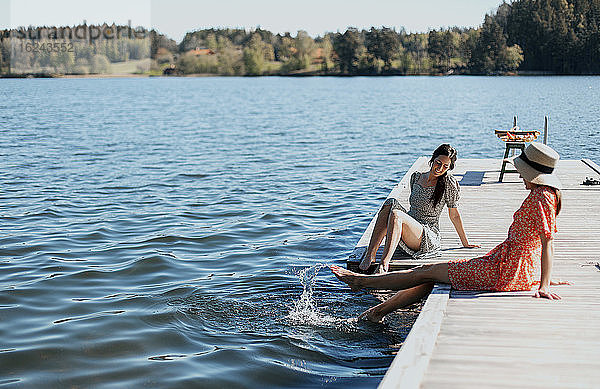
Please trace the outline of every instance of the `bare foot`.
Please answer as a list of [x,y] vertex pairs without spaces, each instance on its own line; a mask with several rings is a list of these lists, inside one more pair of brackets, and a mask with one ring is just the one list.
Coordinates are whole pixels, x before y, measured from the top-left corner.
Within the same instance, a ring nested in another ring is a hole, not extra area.
[[368,270],[372,263],[373,262],[369,255],[368,257],[366,250],[358,267],[359,269],[364,271]]
[[383,264],[380,264],[377,268],[375,272],[375,274],[383,274],[388,272],[388,266],[384,266]]
[[378,311],[377,306],[376,306],[367,310],[358,316],[359,321],[360,320],[367,320],[374,323],[381,323],[385,315],[383,315],[379,312]]
[[330,269],[339,280],[345,283],[350,287],[352,291],[359,291],[361,288],[360,281],[361,275],[340,267],[335,265],[330,265]]

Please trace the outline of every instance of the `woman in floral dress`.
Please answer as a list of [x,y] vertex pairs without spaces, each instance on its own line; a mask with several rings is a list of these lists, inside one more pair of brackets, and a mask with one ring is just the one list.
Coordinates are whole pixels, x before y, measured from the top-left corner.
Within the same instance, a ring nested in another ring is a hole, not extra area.
[[554,150],[544,144],[531,143],[520,156],[510,159],[521,176],[526,187],[530,192],[519,209],[514,215],[506,240],[482,257],[456,260],[418,267],[410,270],[374,275],[357,274],[337,266],[330,267],[337,278],[346,283],[354,290],[365,288],[400,290],[395,296],[363,313],[360,317],[373,321],[380,321],[387,313],[418,301],[425,295],[423,286],[438,282],[451,284],[453,288],[463,290],[513,291],[520,290],[531,290],[537,283],[534,279],[534,269],[541,262],[541,277],[538,288],[533,296],[551,299],[561,299],[558,295],[550,291],[549,287],[558,283],[551,282],[551,276],[553,257],[553,237],[556,230],[556,218],[561,208],[561,184],[553,171],[560,157]]

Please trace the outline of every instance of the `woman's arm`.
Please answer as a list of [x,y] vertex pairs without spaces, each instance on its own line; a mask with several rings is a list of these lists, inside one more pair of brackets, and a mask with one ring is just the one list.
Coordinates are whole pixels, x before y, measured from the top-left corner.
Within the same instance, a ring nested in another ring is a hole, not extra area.
[[553,258],[553,251],[554,247],[552,238],[547,238],[544,234],[540,234],[542,245],[541,270],[541,274],[540,285],[534,296],[538,298],[547,298],[552,300],[556,299],[560,299],[560,296],[554,293],[550,292],[549,287],[551,284],[551,278]]
[[475,248],[480,247],[479,245],[469,244],[466,234],[464,230],[461,217],[459,212],[457,208],[448,208],[449,217],[453,224],[457,233],[459,236],[463,247],[468,248]]

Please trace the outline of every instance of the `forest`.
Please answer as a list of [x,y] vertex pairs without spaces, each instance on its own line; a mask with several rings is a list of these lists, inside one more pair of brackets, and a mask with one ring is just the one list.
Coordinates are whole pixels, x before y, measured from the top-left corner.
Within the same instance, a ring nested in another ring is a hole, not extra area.
[[[150,58],[147,68],[139,67],[136,72],[158,75],[178,75],[203,74],[249,76],[276,75],[392,75],[451,74],[493,75],[504,74],[600,74],[600,0],[516,0],[502,3],[493,13],[486,15],[481,25],[476,28],[451,27],[419,33],[408,33],[403,29],[372,27],[368,30],[349,27],[343,32],[328,33],[313,38],[303,30],[295,33],[276,34],[258,27],[252,30],[224,28],[204,29],[187,33],[180,44],[156,31],[150,31],[146,40],[130,38],[114,41],[103,39],[92,42],[74,42],[74,51],[69,53],[50,53],[44,56],[27,53],[16,62],[26,63],[32,71],[49,69],[61,74],[90,74],[108,72],[117,62]],[[14,38],[10,38],[10,31],[1,31],[2,43],[0,47],[0,71],[4,74],[10,73],[11,50],[14,56]]]

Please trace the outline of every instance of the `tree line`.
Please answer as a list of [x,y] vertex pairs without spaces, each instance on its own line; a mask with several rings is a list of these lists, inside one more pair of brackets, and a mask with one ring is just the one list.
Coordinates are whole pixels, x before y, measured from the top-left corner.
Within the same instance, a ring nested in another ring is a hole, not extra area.
[[[47,26],[22,28],[9,30],[0,30],[0,74],[16,73],[29,74],[102,74],[111,72],[111,64],[149,59],[151,55],[151,32],[146,32],[141,36],[136,37],[131,34],[121,34],[121,30],[126,30],[129,26],[105,25],[92,25],[82,24],[70,27],[63,27]],[[134,69],[133,71],[142,72],[146,69]],[[90,32],[95,33],[90,37]],[[118,37],[115,31],[119,31]]]
[[[312,39],[305,31],[299,31],[294,37],[289,34],[277,34],[258,28],[253,31],[238,29],[208,29],[187,33],[180,45],[161,46],[164,50],[157,60],[174,62],[181,73],[211,73],[237,75],[293,74],[298,73],[361,75],[396,74],[501,74],[517,71],[525,71],[561,74],[600,74],[600,0],[516,0],[509,3],[504,1],[492,14],[487,14],[479,28],[450,28],[434,30],[424,33],[413,33],[384,27],[359,30],[351,27],[344,32],[330,33]],[[186,56],[194,47],[205,47],[217,54],[213,56]],[[179,54],[178,58],[168,57]]]
[[[313,38],[304,31],[298,31],[293,37],[290,33],[278,34],[259,28],[252,30],[224,28],[220,29],[205,29],[187,33],[180,43],[155,31],[150,32],[151,71],[155,74],[193,74],[204,73],[224,75],[292,75],[297,74],[366,75],[443,74],[504,74],[512,72],[540,72],[556,74],[600,74],[600,0],[515,0],[501,3],[496,11],[486,16],[479,28],[443,28],[421,33],[408,33],[403,29],[373,27],[367,30],[350,27],[343,32],[329,33]],[[81,47],[88,64],[92,63],[95,55],[102,55],[114,63],[116,53],[124,52],[107,46],[105,41],[88,53]],[[0,68],[5,72],[8,59],[6,45],[3,41],[0,59]],[[133,49],[140,53],[134,42]]]

